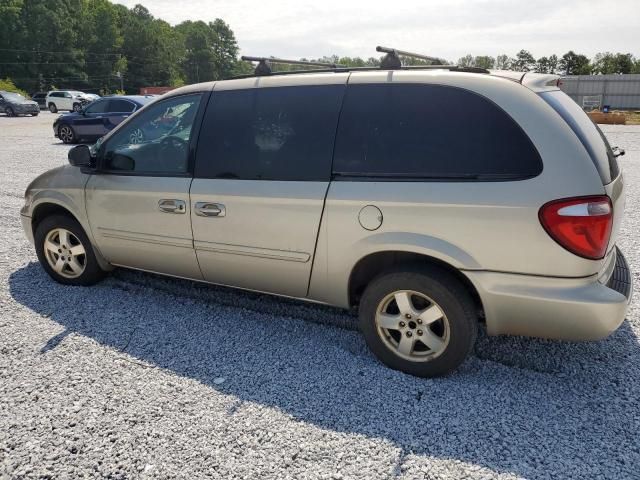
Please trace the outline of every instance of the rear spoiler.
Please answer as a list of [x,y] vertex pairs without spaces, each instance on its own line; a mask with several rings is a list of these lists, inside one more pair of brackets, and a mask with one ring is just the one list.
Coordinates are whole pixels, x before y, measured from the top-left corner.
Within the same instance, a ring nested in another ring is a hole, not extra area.
[[501,70],[491,70],[489,74],[514,81],[523,85],[535,92],[559,90],[559,86],[561,85],[561,77],[558,75],[527,72],[520,72]]

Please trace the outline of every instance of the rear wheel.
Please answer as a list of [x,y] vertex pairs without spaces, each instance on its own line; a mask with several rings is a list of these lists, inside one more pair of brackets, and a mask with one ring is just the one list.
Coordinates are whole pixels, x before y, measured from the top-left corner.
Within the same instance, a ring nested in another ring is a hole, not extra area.
[[7,117],[14,117],[15,115],[15,113],[12,108],[7,106],[5,109],[5,113]]
[[49,103],[48,108],[51,113],[57,113],[58,110],[55,104],[53,103]]
[[465,289],[450,273],[437,268],[426,268],[421,270],[394,271],[377,277],[367,286],[360,303],[360,326],[369,347],[378,358],[389,367],[415,376],[430,377],[445,375],[459,366],[466,358],[474,345],[477,332],[477,318],[473,302]]
[[92,246],[80,224],[75,220],[67,216],[61,215],[56,215],[46,218],[37,226],[34,237],[37,256],[45,271],[56,281],[63,284],[88,286],[96,283],[104,277],[106,272],[101,269],[96,259]]
[[61,140],[66,144],[71,144],[76,142],[76,136],[74,131],[72,127],[68,125],[61,125],[58,130],[58,135]]

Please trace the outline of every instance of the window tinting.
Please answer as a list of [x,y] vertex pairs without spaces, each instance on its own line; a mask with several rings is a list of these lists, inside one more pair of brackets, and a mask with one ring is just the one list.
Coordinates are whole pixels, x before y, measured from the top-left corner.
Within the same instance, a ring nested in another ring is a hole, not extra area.
[[135,106],[134,104],[126,100],[120,99],[110,99],[109,104],[108,111],[110,112],[129,113],[133,111]]
[[280,87],[225,91],[214,91],[204,119],[198,147],[196,166],[196,177],[207,178],[318,181],[329,180],[334,139],[344,85],[324,85],[319,86]]
[[608,184],[619,175],[619,169],[617,161],[606,138],[603,134],[598,126],[594,123],[577,103],[562,91],[542,92],[540,95],[565,121],[571,128],[578,137],[589,153],[591,158],[599,173],[604,184]]
[[372,85],[350,85],[347,90],[337,135],[334,171],[341,176],[359,176],[415,178],[494,179],[527,178],[541,173],[542,165],[538,152],[520,127],[501,109],[484,97],[460,88],[435,85],[397,84],[376,84]]
[[108,112],[108,100],[97,100],[88,105],[85,110],[85,113],[90,114],[96,114]]

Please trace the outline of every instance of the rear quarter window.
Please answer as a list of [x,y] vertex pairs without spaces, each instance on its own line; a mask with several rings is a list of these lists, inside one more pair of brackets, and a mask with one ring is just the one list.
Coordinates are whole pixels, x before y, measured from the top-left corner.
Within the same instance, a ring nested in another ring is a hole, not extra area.
[[533,144],[517,123],[503,110],[491,101],[470,91],[450,86],[406,84],[366,84],[348,86],[339,124],[334,162],[334,173],[337,178],[366,177],[418,180],[422,179],[481,180],[493,181],[531,178],[542,172],[542,160]]
[[574,132],[588,152],[602,180],[603,184],[608,184],[618,176],[619,172],[619,167],[608,141],[603,133],[600,129],[588,116],[579,105],[563,92],[559,91],[541,92],[540,96],[561,116]]

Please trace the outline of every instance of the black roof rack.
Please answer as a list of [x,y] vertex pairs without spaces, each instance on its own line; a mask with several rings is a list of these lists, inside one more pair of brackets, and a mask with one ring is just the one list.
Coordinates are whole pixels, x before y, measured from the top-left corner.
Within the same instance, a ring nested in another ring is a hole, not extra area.
[[[376,51],[386,53],[381,62],[380,66],[364,67],[350,67],[334,63],[300,60],[289,60],[270,57],[241,56],[241,60],[252,62],[258,62],[253,74],[247,74],[231,77],[235,79],[250,78],[256,76],[268,76],[315,73],[339,73],[359,71],[392,70],[420,70],[445,69],[451,71],[488,74],[489,70],[476,67],[464,67],[445,64],[443,60],[439,58],[405,51],[387,47],[377,46]],[[271,68],[271,63],[325,67],[312,69],[282,71],[274,72]],[[403,65],[400,56],[420,59],[438,63],[428,65]]]
[[271,57],[242,56],[240,60],[252,62],[258,62],[254,72],[254,76],[262,76],[274,73],[271,68],[271,63],[278,64],[299,65],[324,67],[329,68],[340,68],[345,66],[340,64],[311,61],[301,60],[290,60]]
[[446,65],[442,59],[435,57],[409,52],[388,47],[378,46],[376,48],[376,52],[386,53],[381,62],[381,68],[386,69],[400,69],[402,66],[400,56],[402,56],[430,61],[434,65]]

